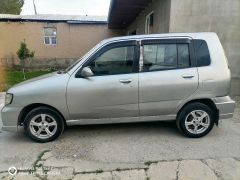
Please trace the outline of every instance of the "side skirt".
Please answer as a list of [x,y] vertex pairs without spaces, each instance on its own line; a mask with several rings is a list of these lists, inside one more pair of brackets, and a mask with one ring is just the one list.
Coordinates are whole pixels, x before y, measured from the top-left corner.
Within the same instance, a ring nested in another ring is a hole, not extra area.
[[66,124],[70,126],[73,125],[79,125],[96,124],[104,124],[121,123],[125,123],[142,122],[160,121],[167,121],[176,120],[176,115],[164,115],[160,116],[150,116],[132,117],[128,117],[116,118],[112,118],[94,119],[84,119],[72,120],[68,120],[67,119]]

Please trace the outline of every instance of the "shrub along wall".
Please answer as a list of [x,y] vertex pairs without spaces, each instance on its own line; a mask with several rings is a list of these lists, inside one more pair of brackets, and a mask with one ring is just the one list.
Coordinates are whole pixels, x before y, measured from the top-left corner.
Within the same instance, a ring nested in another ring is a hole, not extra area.
[[[37,57],[35,58],[29,62],[27,60],[25,66],[27,70],[37,70],[54,69],[64,69],[71,65],[71,64],[77,60],[78,59],[56,58],[37,58]],[[3,68],[18,70],[22,69],[21,68],[20,61],[16,58],[1,58],[0,61],[0,66]]]

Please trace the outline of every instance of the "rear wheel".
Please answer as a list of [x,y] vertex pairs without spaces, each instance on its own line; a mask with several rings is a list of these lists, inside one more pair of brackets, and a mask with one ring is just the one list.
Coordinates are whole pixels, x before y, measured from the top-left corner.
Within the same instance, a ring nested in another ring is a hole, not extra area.
[[25,129],[29,137],[35,141],[43,143],[48,142],[54,140],[61,135],[64,129],[64,120],[60,114],[56,111],[53,109],[46,107],[38,107],[29,112],[26,117],[24,122]]
[[214,113],[212,109],[206,105],[205,104],[194,102],[196,103],[191,103],[184,107],[179,114],[177,118],[177,126],[180,131],[185,135],[189,137],[196,138],[204,136],[210,132],[214,125]]

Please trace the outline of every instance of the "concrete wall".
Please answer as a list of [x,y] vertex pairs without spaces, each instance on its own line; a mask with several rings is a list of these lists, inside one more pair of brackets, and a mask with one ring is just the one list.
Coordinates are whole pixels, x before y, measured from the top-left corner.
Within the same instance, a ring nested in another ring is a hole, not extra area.
[[136,19],[126,30],[126,34],[132,32],[136,29],[137,34],[145,34],[145,20],[147,15],[152,11],[154,11],[153,33],[178,32],[216,32],[218,35],[221,41],[230,65],[232,77],[240,78],[240,0],[173,0],[155,0],[143,11],[142,11]]
[[171,8],[170,23],[169,32],[207,32],[209,31],[217,33],[221,41],[226,53],[231,69],[233,77],[240,77],[240,0],[200,0],[171,0]]
[[144,34],[145,32],[145,20],[147,15],[153,11],[154,11],[153,26],[153,33],[165,33],[169,31],[170,10],[170,8],[171,0],[153,0],[153,4],[152,2],[145,10],[141,12],[134,22],[126,29],[126,35],[128,32],[130,33],[136,30],[137,34]]
[[[76,59],[82,56],[95,45],[100,41],[104,39],[109,37],[122,35],[122,31],[112,30],[108,29],[107,25],[97,25],[91,24],[91,25],[59,23],[30,22],[0,22],[0,63],[8,62],[10,65],[12,62],[17,63],[17,57],[16,53],[21,41],[25,40],[27,44],[29,49],[35,51],[35,59],[32,64],[39,66],[53,66],[58,64],[63,65],[67,63],[68,64],[74,59]],[[44,45],[44,37],[43,28],[46,27],[57,27],[57,45]]]

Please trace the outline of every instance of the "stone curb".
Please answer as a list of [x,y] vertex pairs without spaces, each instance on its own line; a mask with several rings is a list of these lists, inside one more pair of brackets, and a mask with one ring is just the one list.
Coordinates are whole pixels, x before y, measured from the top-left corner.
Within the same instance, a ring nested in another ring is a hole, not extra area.
[[215,180],[219,179],[234,180],[239,180],[240,174],[240,163],[239,159],[233,158],[210,159],[198,160],[182,160],[170,161],[148,162],[145,163],[145,167],[135,168],[127,168],[123,169],[119,168],[112,170],[108,170],[104,171],[100,169],[94,171],[76,172],[75,168],[70,166],[64,167],[54,167],[44,166],[44,162],[51,158],[52,154],[49,150],[46,150],[40,154],[37,159],[33,165],[33,171],[22,170],[13,176],[6,172],[0,172],[0,179],[18,179],[22,180],[29,179],[57,179],[90,180],[94,179],[115,180],[150,180],[175,180],[173,179],[182,180],[202,180],[204,176],[204,180]]

